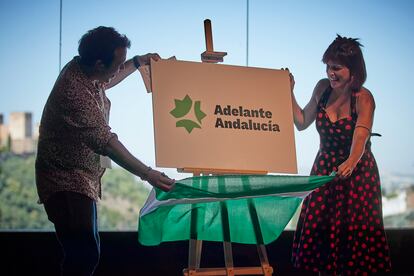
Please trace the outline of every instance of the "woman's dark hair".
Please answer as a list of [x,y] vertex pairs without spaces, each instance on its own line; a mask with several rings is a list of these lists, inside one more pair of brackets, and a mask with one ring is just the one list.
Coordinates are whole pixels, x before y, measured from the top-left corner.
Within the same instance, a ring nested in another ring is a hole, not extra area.
[[89,66],[93,66],[97,60],[101,60],[105,66],[109,67],[113,61],[115,48],[116,49],[120,47],[129,48],[131,43],[129,39],[124,35],[119,34],[114,28],[110,27],[99,26],[97,28],[90,30],[85,34],[82,37],[79,41],[78,53],[80,54],[82,64]]
[[323,56],[322,60],[325,64],[329,61],[333,62],[338,63],[347,67],[350,71],[351,76],[353,76],[353,82],[351,83],[351,87],[353,91],[359,91],[366,80],[367,76],[366,70],[365,63],[361,49],[364,46],[358,42],[359,39],[350,38],[338,36],[329,46],[325,52]]

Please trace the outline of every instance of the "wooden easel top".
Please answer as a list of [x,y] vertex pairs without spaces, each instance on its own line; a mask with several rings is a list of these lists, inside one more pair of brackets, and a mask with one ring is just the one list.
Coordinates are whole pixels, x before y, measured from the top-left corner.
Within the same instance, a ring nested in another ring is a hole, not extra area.
[[204,21],[205,39],[206,45],[206,51],[201,54],[201,58],[202,62],[213,63],[223,62],[223,57],[227,55],[227,52],[218,52],[214,51],[212,35],[211,20],[207,19],[205,20]]

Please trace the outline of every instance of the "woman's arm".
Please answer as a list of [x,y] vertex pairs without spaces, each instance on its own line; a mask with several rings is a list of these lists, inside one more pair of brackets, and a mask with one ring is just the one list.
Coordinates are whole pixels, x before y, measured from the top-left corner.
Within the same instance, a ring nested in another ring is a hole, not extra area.
[[365,146],[370,136],[373,123],[375,104],[374,98],[370,92],[364,88],[363,88],[357,97],[356,106],[356,110],[358,117],[354,131],[350,153],[348,159],[343,162],[338,168],[337,175],[341,177],[349,177],[352,173],[357,164],[362,156],[365,150]]
[[[323,92],[329,85],[329,80],[325,79],[320,80],[316,85],[314,89],[310,100],[303,110],[298,104],[295,97],[293,92],[294,84],[293,76],[291,76],[291,82],[292,102],[294,122],[297,129],[301,131],[305,129],[312,124],[316,117],[317,109],[317,105],[320,98]],[[293,86],[292,84],[293,81]]]

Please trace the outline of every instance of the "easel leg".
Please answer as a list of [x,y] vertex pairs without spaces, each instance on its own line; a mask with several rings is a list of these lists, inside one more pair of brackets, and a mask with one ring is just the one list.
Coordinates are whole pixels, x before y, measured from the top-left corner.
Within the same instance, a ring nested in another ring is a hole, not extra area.
[[[271,276],[273,273],[273,269],[269,263],[266,248],[263,243],[263,238],[260,229],[260,223],[259,223],[256,210],[252,200],[249,200],[249,210],[253,223],[258,244],[257,249],[261,265],[254,267],[234,267],[232,251],[232,245],[230,241],[230,225],[229,223],[227,206],[225,202],[220,202],[220,209],[222,217],[223,242],[223,246],[225,263],[225,267],[217,268],[200,268],[202,245],[202,241],[197,239],[197,209],[192,210],[191,215],[191,238],[189,242],[189,252],[188,267],[182,271],[184,276],[221,275],[225,276],[244,275],[258,275]],[[224,183],[220,186],[224,188]]]
[[263,244],[259,244],[258,246],[257,244],[257,249],[261,265],[261,266],[263,270],[263,275],[268,276],[272,275],[273,273],[273,269],[270,265],[268,259],[266,248]]
[[[196,224],[197,218],[197,210],[193,210],[191,213],[191,234],[192,238],[189,241],[189,251],[188,264],[188,268],[183,270],[183,275],[185,276],[196,275],[196,271],[200,268],[201,255],[202,249],[202,242],[201,240],[197,240],[196,228],[197,222]],[[200,175],[200,173],[193,173],[194,176]]]
[[232,276],[235,275],[234,272],[234,268],[232,251],[232,247],[231,242],[224,241],[223,243],[223,247],[224,253],[225,263],[226,271],[228,276]]
[[189,264],[188,262],[189,269],[196,269],[200,268],[200,264],[202,247],[202,241],[200,240],[191,239],[189,245]]
[[183,274],[184,276],[197,275],[196,272],[200,267],[201,256],[202,248],[202,240],[190,239],[189,244],[188,270],[187,268],[183,270]]

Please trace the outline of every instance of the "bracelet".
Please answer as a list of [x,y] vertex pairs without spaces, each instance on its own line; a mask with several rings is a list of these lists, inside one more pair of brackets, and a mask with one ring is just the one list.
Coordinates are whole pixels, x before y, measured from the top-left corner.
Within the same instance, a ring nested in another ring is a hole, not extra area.
[[359,127],[362,128],[366,129],[370,134],[371,132],[371,131],[368,127],[361,125],[357,125],[356,124],[355,129]]
[[134,56],[132,60],[133,60],[134,65],[136,68],[137,70],[140,66],[140,64],[138,60],[138,56]]

